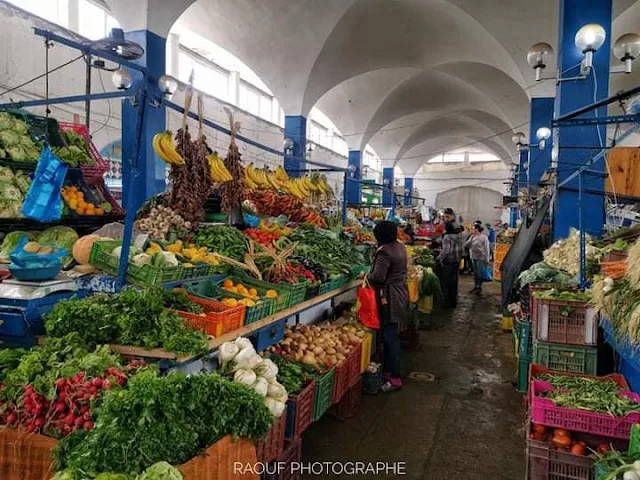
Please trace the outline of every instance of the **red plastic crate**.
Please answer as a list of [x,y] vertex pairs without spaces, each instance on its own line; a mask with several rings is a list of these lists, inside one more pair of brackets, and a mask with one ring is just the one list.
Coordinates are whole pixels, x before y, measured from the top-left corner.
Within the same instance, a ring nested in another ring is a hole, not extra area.
[[[556,406],[551,399],[538,396],[542,392],[550,390],[549,384],[538,380],[534,380],[530,389],[531,420],[535,423],[547,426],[588,433],[601,436],[628,440],[630,437],[632,424],[640,423],[640,412],[631,412],[623,417],[616,417],[606,414],[560,407]],[[626,396],[640,403],[640,395],[630,392],[623,391],[618,394]]]
[[362,352],[361,344],[358,344],[350,353],[346,361],[348,365],[348,385],[353,385],[357,380],[360,376],[361,372]]
[[290,394],[287,404],[287,420],[286,437],[290,440],[295,440],[299,438],[306,429],[310,426],[313,421],[314,402],[316,385],[314,381],[310,381],[298,394]]
[[224,334],[231,332],[238,329],[243,326],[246,313],[246,309],[244,305],[240,305],[236,307],[229,307],[217,301],[189,295],[190,300],[201,305],[209,317],[216,322],[222,323],[223,327],[222,332]]
[[89,154],[95,162],[95,166],[80,166],[84,176],[87,180],[98,178],[102,178],[108,169],[108,163],[101,156],[98,149],[97,149],[92,140],[86,125],[63,122],[59,122],[60,129],[63,131],[67,130],[71,130],[84,138],[88,145],[89,150]]
[[221,321],[214,319],[207,315],[200,315],[192,313],[180,311],[175,311],[175,313],[184,318],[188,326],[196,330],[200,330],[213,337],[220,337],[223,333],[223,324]]
[[[602,381],[613,381],[620,386],[623,391],[630,391],[630,388],[624,376],[616,373],[604,376],[598,376],[594,375],[560,371],[549,369],[542,365],[532,363],[529,372],[529,385],[532,385],[532,381],[538,376],[545,374],[552,374],[561,376],[576,377],[595,379]],[[541,381],[545,383],[547,382]]]
[[532,309],[536,314],[532,316],[534,327],[533,331],[535,340],[551,343],[592,346],[597,345],[598,319],[595,310],[586,302],[535,298],[534,295]]
[[349,388],[340,401],[329,410],[330,415],[331,414],[340,420],[346,420],[354,416],[362,396],[362,377],[358,377],[355,383]]
[[266,473],[262,475],[262,480],[298,480],[302,479],[299,467],[302,461],[302,438],[292,441],[285,441],[284,451],[276,464],[268,465]]
[[277,460],[282,456],[284,449],[285,431],[286,427],[287,413],[286,408],[281,416],[275,419],[271,428],[265,437],[256,442],[256,451],[258,462],[267,463]]
[[332,404],[335,404],[339,402],[348,389],[349,385],[349,363],[348,359],[335,367],[335,373],[332,397]]

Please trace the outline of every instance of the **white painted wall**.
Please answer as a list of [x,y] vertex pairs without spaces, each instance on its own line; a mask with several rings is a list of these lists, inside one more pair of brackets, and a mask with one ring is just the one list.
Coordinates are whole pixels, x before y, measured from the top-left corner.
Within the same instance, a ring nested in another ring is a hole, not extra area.
[[[0,17],[3,21],[3,27],[0,31],[0,93],[43,73],[45,69],[45,52],[43,38],[33,35],[33,26],[43,28],[78,41],[85,41],[83,37],[23,11],[0,0]],[[267,122],[232,105],[203,94],[205,117],[228,128],[229,122],[225,108],[234,111],[235,121],[241,123],[241,134],[277,150],[281,150],[284,136],[283,129],[277,125]],[[99,149],[121,137],[121,100],[104,100],[91,103],[91,130],[94,142]],[[85,64],[81,59],[49,76],[49,97],[83,94],[85,90]],[[246,162],[253,162],[259,166],[266,164],[273,166],[282,164],[282,157],[238,141],[242,156]],[[14,92],[0,97],[0,103],[25,99],[41,99],[45,97],[45,79],[40,79]],[[84,103],[52,105],[50,115],[62,121],[73,121],[84,122]],[[346,167],[347,159],[328,149],[318,146],[312,154],[314,160],[336,166]],[[70,48],[56,45],[49,52],[49,63],[51,69],[76,57],[78,53]],[[205,126],[205,134],[210,145],[224,155],[228,148],[230,137]],[[92,76],[93,93],[105,91],[114,91],[110,72],[100,72],[93,69]],[[168,109],[167,118],[167,128],[175,131],[181,126],[182,115]],[[329,178],[332,187],[338,191],[342,190],[342,175],[332,173]],[[184,91],[179,91],[172,100],[179,105],[184,105]],[[33,113],[44,114],[44,107],[28,109]],[[188,120],[191,130],[197,130],[197,121]],[[197,101],[194,94],[191,110],[197,112]]]

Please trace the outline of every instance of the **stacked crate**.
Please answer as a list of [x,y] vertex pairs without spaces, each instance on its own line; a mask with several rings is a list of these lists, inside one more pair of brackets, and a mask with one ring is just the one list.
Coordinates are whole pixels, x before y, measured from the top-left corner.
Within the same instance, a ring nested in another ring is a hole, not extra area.
[[533,352],[534,362],[545,366],[553,370],[577,373],[597,374],[597,351],[598,319],[595,311],[586,301],[547,299],[537,298],[534,293],[531,297],[531,313],[533,332]]

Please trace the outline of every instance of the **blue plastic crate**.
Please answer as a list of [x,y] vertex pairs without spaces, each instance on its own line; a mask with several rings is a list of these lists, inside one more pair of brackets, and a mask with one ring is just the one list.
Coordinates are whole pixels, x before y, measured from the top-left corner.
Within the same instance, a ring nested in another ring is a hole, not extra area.
[[286,319],[283,319],[266,326],[256,332],[252,339],[257,352],[261,352],[283,340],[285,332]]
[[624,375],[632,391],[636,393],[640,393],[640,345],[624,342],[619,339],[616,334],[611,323],[602,317],[600,325],[603,329],[605,340],[616,352],[619,358],[618,361],[617,372]]

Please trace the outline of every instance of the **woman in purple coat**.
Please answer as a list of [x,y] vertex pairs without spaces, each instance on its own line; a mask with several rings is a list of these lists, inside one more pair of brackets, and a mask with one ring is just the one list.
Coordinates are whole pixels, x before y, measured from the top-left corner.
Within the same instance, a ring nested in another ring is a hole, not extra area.
[[367,277],[370,284],[375,290],[380,320],[383,343],[385,382],[381,388],[383,392],[395,391],[402,388],[399,363],[400,355],[399,324],[406,321],[409,308],[409,297],[407,285],[407,259],[405,246],[397,241],[397,226],[394,222],[382,221],[374,229],[374,234],[378,245],[371,271]]

